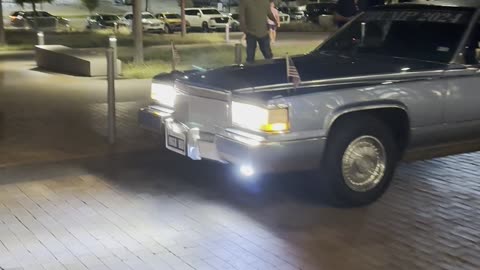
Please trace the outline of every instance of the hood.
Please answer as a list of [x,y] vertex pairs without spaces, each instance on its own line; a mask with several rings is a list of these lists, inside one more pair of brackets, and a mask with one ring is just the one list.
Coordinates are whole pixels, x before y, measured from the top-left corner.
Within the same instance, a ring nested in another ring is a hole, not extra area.
[[[352,57],[319,53],[313,53],[307,55],[292,57],[294,64],[298,71],[303,82],[319,80],[384,74],[406,72],[404,73],[412,72],[445,69],[447,64],[437,63],[408,59],[379,56],[365,55],[360,55]],[[191,74],[186,78],[182,79],[185,83],[213,89],[220,89],[233,91],[240,89],[287,83],[286,67],[286,63],[285,59],[275,59],[258,63],[251,65],[237,65]]]
[[159,24],[162,22],[158,19],[142,19],[142,22],[146,22],[151,23]]

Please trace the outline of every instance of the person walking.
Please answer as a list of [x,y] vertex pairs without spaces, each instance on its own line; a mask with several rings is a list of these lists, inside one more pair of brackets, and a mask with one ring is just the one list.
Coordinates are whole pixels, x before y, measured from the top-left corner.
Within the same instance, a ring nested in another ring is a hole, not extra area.
[[[274,16],[276,20],[276,21],[270,20],[272,19],[267,18],[268,22],[268,26],[270,35],[270,40],[272,44],[274,44],[276,40],[277,23],[275,22],[280,22],[279,12],[276,8],[275,5],[274,0],[270,0],[270,7],[271,11]],[[278,24],[278,27],[280,27],[280,24]]]
[[273,55],[271,49],[269,32],[267,24],[267,17],[271,20],[275,22],[278,27],[279,23],[271,11],[269,0],[240,0],[239,9],[239,18],[241,30],[246,36],[246,40],[247,46],[246,51],[247,57],[246,59],[247,63],[253,63],[255,59],[255,54],[258,43],[260,49],[265,59],[272,59]]

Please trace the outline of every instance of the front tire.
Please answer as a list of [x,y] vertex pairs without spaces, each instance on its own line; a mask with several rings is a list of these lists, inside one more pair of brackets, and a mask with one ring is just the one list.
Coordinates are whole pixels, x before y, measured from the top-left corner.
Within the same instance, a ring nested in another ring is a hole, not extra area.
[[209,27],[207,22],[203,22],[202,25],[202,32],[207,33],[211,32],[210,31]]
[[330,131],[325,152],[319,172],[321,177],[323,187],[332,198],[335,203],[351,206],[358,206],[368,204],[378,199],[384,192],[391,181],[399,156],[399,150],[388,126],[380,120],[366,113],[360,113],[337,120]]

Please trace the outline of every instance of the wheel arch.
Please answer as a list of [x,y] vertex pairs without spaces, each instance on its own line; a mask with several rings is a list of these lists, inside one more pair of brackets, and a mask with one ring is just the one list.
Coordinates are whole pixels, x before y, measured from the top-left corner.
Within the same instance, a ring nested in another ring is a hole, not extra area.
[[327,135],[327,140],[336,123],[348,117],[363,113],[371,115],[380,120],[392,131],[395,140],[399,147],[400,152],[403,153],[406,149],[410,141],[410,133],[411,123],[407,107],[402,103],[398,101],[381,101],[379,102],[363,102],[342,106],[332,111],[329,117],[328,116],[324,123],[324,129]]

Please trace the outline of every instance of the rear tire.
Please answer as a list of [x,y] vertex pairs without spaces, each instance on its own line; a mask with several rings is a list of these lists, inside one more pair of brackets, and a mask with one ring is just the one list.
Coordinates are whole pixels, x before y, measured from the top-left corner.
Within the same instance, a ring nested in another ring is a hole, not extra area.
[[391,181],[399,156],[399,150],[388,126],[378,119],[366,113],[360,113],[338,120],[332,127],[329,136],[319,172],[321,180],[321,187],[334,203],[349,206],[359,206],[371,203],[381,197]]

